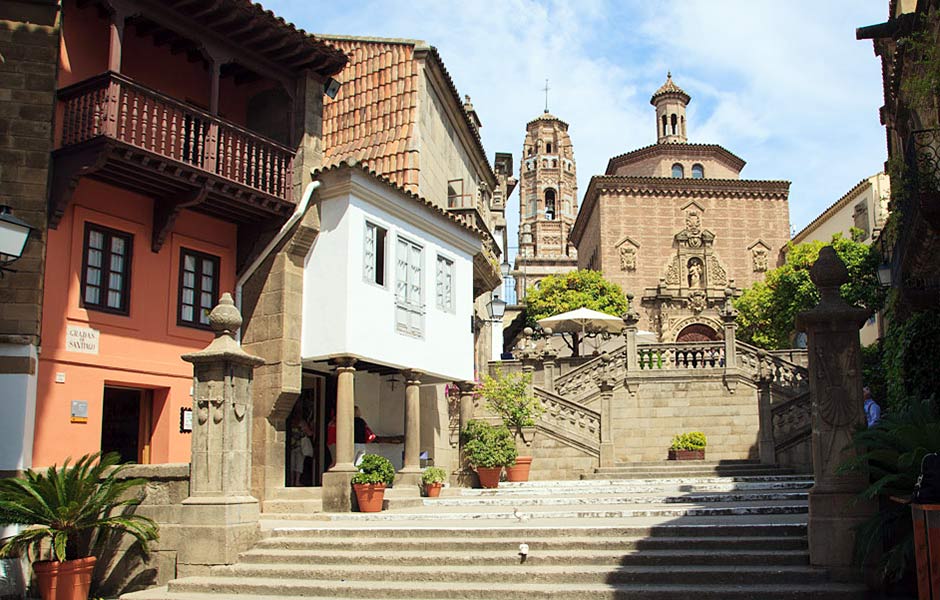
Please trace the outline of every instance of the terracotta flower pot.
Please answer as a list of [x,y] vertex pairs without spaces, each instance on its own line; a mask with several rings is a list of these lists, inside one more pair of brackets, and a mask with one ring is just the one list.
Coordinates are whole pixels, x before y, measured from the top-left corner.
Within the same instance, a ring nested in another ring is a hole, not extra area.
[[668,458],[670,460],[704,460],[705,456],[705,450],[671,450],[670,448]]
[[86,557],[84,558],[65,561],[39,561],[33,564],[33,569],[36,574],[42,600],[87,600],[91,584],[91,580],[97,557]]
[[532,460],[532,456],[520,456],[516,458],[516,464],[513,466],[506,467],[507,480],[511,482],[525,482],[529,480],[530,471]]
[[435,483],[426,483],[425,485],[426,497],[439,497],[440,495],[443,484],[440,481]]
[[498,487],[500,476],[502,471],[502,467],[495,467],[491,468],[481,467],[477,467],[476,470],[479,477],[481,487],[486,488],[494,488]]
[[383,507],[384,493],[386,486],[383,482],[376,484],[353,484],[359,508],[359,512],[380,512]]

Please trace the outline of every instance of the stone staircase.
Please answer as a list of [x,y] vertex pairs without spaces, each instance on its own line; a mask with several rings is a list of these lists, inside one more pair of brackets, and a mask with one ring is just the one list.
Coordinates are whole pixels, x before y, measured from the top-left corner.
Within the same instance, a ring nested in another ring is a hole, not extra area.
[[[234,565],[214,568],[209,575],[174,580],[167,587],[124,595],[127,600],[204,600],[327,598],[521,599],[526,598],[577,599],[864,599],[863,586],[832,582],[825,571],[809,567],[806,546],[807,491],[812,482],[808,477],[750,463],[699,464],[696,476],[681,475],[687,466],[661,463],[626,465],[574,481],[504,483],[496,490],[448,489],[440,499],[393,497],[389,510],[373,514],[292,514],[266,510],[263,519],[264,537]],[[279,511],[288,505],[272,504]]]

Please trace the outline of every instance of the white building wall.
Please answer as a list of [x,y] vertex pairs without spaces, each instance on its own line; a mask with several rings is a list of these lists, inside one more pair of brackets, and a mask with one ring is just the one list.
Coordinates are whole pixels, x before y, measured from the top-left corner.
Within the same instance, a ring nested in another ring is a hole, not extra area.
[[[35,418],[37,382],[35,368],[33,373],[0,373],[0,398],[2,405],[0,412],[0,471],[16,471],[31,468]],[[0,356],[15,357],[28,357],[35,365],[37,360],[36,346],[25,344],[0,344]]]
[[[418,225],[422,219],[444,221],[413,201],[394,194],[383,203],[398,203],[405,211],[387,210],[376,205],[370,195],[351,193],[321,202],[321,231],[307,258],[304,279],[304,308],[301,347],[303,360],[318,360],[338,356],[349,356],[402,369],[413,369],[444,380],[468,380],[473,378],[473,336],[471,331],[472,297],[472,256],[468,250],[474,242],[473,236],[452,223],[444,222],[443,226],[454,230],[454,235],[463,240],[464,248],[448,242]],[[424,313],[423,336],[415,337],[398,332],[396,326],[396,242],[399,235],[422,246],[422,282]],[[385,286],[379,286],[363,279],[363,259],[366,219],[386,229]],[[436,306],[436,261],[439,253],[454,262],[454,312],[443,311]]]

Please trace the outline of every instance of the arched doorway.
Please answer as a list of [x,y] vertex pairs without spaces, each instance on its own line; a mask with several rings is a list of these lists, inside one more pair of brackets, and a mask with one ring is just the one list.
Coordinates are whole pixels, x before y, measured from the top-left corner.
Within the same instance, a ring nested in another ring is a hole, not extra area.
[[677,337],[676,341],[680,343],[683,342],[704,342],[717,341],[720,339],[716,331],[707,325],[695,323],[687,326],[681,330]]

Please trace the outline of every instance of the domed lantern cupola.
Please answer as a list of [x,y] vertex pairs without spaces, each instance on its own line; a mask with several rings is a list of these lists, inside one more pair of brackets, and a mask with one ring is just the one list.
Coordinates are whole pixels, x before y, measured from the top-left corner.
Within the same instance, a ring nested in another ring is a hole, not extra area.
[[665,82],[652,96],[650,102],[656,109],[657,143],[661,144],[670,143],[687,143],[686,126],[686,107],[690,100],[690,96],[673,82],[670,71]]

